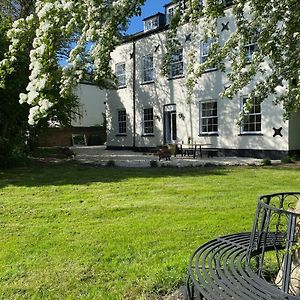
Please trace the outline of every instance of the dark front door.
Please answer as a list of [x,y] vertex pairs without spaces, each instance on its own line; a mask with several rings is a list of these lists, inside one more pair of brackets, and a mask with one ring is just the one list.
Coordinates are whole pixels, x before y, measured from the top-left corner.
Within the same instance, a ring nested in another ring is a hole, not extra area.
[[166,113],[165,111],[164,122],[164,128],[165,142],[168,143],[175,143],[177,139],[177,130],[176,115],[176,111],[167,111]]

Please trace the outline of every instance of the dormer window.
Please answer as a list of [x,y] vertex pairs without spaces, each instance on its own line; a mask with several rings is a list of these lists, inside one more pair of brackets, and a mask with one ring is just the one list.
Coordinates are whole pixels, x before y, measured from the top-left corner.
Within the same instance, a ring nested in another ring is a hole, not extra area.
[[144,32],[145,32],[149,31],[154,30],[165,25],[165,15],[159,12],[159,13],[156,14],[148,17],[144,19],[143,18],[144,26]]
[[145,33],[147,31],[153,30],[159,27],[159,18],[160,17],[157,16],[153,17],[144,21],[144,29]]
[[172,5],[171,5],[167,7],[166,8],[166,24],[170,24],[172,19],[174,16],[176,12],[177,6],[176,4]]

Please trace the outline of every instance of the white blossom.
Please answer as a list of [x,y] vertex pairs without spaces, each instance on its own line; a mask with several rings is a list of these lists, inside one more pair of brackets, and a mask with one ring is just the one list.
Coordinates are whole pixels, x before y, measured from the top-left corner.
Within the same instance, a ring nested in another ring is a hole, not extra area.
[[28,97],[27,96],[26,94],[22,93],[19,95],[19,103],[22,104],[26,102],[27,102]]
[[275,89],[276,93],[279,95],[280,95],[284,94],[287,90],[287,86],[278,85]]
[[44,3],[40,8],[41,9],[37,9],[37,16],[41,19],[47,15],[47,13],[53,9],[54,5],[55,4],[51,3],[47,2],[48,3]]
[[27,102],[29,104],[33,104],[36,100],[39,95],[39,93],[37,91],[33,90],[31,90],[30,92],[29,90]]
[[52,104],[50,101],[46,99],[41,99],[43,100],[40,100],[38,104],[39,104],[41,113],[46,113],[49,109],[49,108],[53,106],[53,102]]
[[29,125],[34,125],[36,122],[37,118],[40,113],[40,109],[39,106],[34,106],[30,108],[29,112],[28,121]]
[[[27,103],[33,106],[30,110],[28,122],[33,125],[41,116],[46,114],[52,104],[49,99],[49,73],[57,67],[57,54],[59,45],[57,41],[58,31],[63,41],[73,39],[75,34],[76,40],[74,49],[70,53],[67,66],[63,69],[60,81],[60,95],[67,95],[71,90],[84,76],[83,68],[87,66],[83,54],[87,51],[90,60],[94,66],[96,78],[102,78],[108,71],[99,70],[103,59],[109,59],[109,53],[118,42],[118,24],[115,20],[123,22],[130,17],[125,12],[135,13],[134,8],[142,4],[143,0],[137,0],[135,4],[127,0],[112,1],[76,0],[35,0],[35,13],[25,18],[14,21],[12,27],[6,34],[10,42],[9,49],[4,58],[0,63],[0,70],[1,74],[0,85],[3,86],[6,79],[2,79],[2,74],[6,75],[14,69],[14,63],[18,58],[18,52],[28,46],[28,35],[34,33],[31,51],[29,55],[30,61],[29,66],[30,74],[26,92],[19,95],[19,103]],[[91,41],[96,41],[94,49],[86,49],[86,44]]]
[[5,67],[9,66],[9,60],[8,59],[4,59],[0,62],[0,66],[4,66]]

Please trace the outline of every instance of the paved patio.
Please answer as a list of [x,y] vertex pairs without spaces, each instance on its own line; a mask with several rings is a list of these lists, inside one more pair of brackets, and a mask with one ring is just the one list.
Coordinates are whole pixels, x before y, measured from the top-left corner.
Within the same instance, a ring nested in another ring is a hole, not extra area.
[[[158,167],[165,167],[169,166],[178,167],[203,167],[226,166],[233,166],[262,165],[262,159],[238,157],[216,157],[210,158],[204,157],[202,158],[198,157],[194,158],[190,156],[181,157],[179,154],[177,157],[172,156],[170,161],[158,160],[158,156],[150,153],[146,153],[123,150],[106,150],[106,146],[82,146],[80,147],[71,147],[71,150],[76,153],[76,160],[86,164],[93,164],[106,166],[109,161],[114,161],[115,165],[119,167],[150,167],[150,162],[156,160]],[[272,161],[272,163],[276,163],[278,161]]]

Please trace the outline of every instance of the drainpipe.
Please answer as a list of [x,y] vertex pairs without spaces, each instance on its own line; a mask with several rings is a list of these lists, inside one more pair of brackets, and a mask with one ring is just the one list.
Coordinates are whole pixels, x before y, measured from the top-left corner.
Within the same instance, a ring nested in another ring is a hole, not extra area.
[[136,48],[135,41],[133,41],[133,50],[132,54],[133,64],[133,78],[132,82],[133,86],[132,88],[133,106],[133,148],[134,152],[136,149]]

